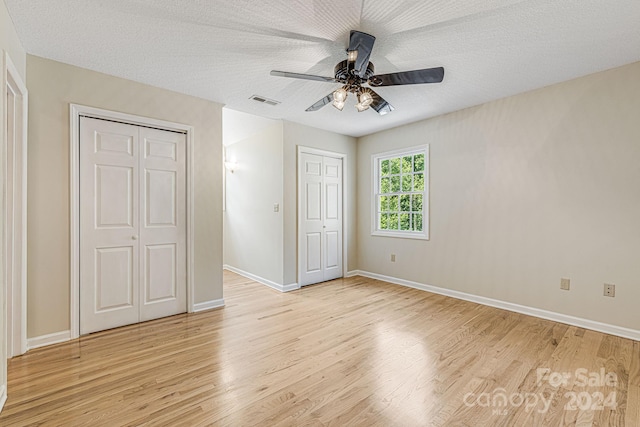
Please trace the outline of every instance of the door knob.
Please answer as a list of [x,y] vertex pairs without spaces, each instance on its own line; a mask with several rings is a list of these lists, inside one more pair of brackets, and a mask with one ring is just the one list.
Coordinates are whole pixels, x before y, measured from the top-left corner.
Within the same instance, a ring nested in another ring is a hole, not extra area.
[[138,236],[134,235],[132,236],[132,240],[137,240],[138,238]]

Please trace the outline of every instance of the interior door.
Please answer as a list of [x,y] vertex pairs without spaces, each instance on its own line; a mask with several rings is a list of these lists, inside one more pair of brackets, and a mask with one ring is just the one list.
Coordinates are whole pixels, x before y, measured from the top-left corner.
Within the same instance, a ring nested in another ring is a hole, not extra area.
[[186,311],[185,136],[181,134],[97,119],[81,117],[80,129],[80,333],[84,334]]
[[138,162],[139,132],[137,126],[82,117],[80,128],[81,135],[80,156],[80,302],[80,325],[82,334],[138,322],[139,316],[139,264],[138,217],[139,201]]
[[342,159],[301,152],[299,160],[300,216],[299,230],[300,284],[302,286],[342,277]]
[[342,159],[333,158],[324,156],[323,159],[323,170],[324,206],[323,224],[324,264],[323,281],[343,277],[342,258],[342,250],[343,246],[342,235]]
[[185,134],[148,128],[140,128],[140,133],[143,152],[142,157],[144,183],[142,187],[142,218],[140,222],[141,267],[142,285],[140,291],[141,303],[139,320],[144,321],[179,313],[186,312],[186,211]]

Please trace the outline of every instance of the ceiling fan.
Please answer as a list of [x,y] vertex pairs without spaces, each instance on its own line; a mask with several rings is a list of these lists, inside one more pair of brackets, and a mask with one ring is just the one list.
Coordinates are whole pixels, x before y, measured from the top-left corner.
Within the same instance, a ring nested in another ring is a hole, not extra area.
[[308,111],[316,111],[330,103],[339,110],[343,109],[349,92],[353,93],[357,99],[356,109],[360,112],[372,108],[382,116],[394,110],[394,107],[376,93],[370,87],[432,83],[439,83],[443,81],[444,75],[444,68],[440,67],[385,74],[374,75],[374,66],[370,59],[375,40],[374,36],[359,31],[351,30],[350,35],[349,46],[347,50],[347,59],[337,64],[334,69],[335,77],[328,77],[273,70],[269,73],[274,76],[337,83],[343,85],[305,110]]

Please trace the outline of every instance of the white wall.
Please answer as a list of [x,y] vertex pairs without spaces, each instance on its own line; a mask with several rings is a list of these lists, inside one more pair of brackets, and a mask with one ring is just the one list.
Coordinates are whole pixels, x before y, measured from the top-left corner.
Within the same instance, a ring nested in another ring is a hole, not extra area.
[[345,188],[349,196],[344,206],[345,216],[345,229],[343,234],[347,240],[348,244],[347,250],[348,258],[347,271],[355,270],[357,263],[357,207],[355,202],[356,188],[356,142],[355,138],[334,133],[290,122],[284,122],[284,280],[284,284],[297,283],[297,146],[302,146],[320,149],[345,154],[347,155],[344,174],[347,184]]
[[[25,65],[26,61],[26,54],[19,40],[12,22],[5,5],[4,1],[0,1],[0,55],[4,56],[4,52],[6,52],[15,66],[23,81],[26,81]],[[6,398],[7,373],[6,342],[6,320],[7,308],[5,299],[6,293],[6,284],[3,279],[0,283],[0,411]],[[7,119],[2,100],[0,100],[0,141],[3,145],[7,143],[4,138],[5,132],[5,127]],[[4,187],[3,177],[4,173],[3,166],[0,164],[0,188]],[[2,265],[0,265],[0,278],[4,278],[4,273]],[[0,80],[2,87],[6,86],[3,76]],[[0,247],[0,260],[4,256],[2,247]],[[0,59],[0,64],[3,64],[4,59]],[[3,207],[0,212],[4,211]]]
[[[358,147],[358,269],[624,327],[640,330],[637,303],[640,297],[640,62],[630,65],[361,138]],[[430,241],[411,240],[371,236],[371,154],[425,143],[430,144],[431,168]],[[602,297],[604,282],[616,284],[616,298]],[[571,278],[571,291],[559,290],[560,277]],[[390,253],[398,255],[395,263],[390,262]]]
[[[226,147],[226,159],[238,163],[233,173],[226,171],[226,209],[224,213],[224,264],[266,279],[279,285],[283,285],[283,216],[282,212],[283,194],[283,123],[276,120],[271,126],[241,141]],[[274,212],[275,203],[279,205],[279,212]],[[224,126],[228,125],[225,119]]]
[[[271,281],[280,286],[297,284],[297,149],[298,145],[347,154],[346,171],[347,189],[351,196],[345,205],[345,211],[348,264],[349,270],[355,270],[357,259],[356,242],[356,205],[354,199],[356,188],[355,172],[356,168],[356,139],[290,122],[278,122],[242,141],[226,147],[228,159],[238,161],[238,171],[233,174],[226,173],[226,200],[224,254],[225,264]],[[280,203],[280,213],[273,213],[273,203]],[[245,120],[252,121],[248,114]]]

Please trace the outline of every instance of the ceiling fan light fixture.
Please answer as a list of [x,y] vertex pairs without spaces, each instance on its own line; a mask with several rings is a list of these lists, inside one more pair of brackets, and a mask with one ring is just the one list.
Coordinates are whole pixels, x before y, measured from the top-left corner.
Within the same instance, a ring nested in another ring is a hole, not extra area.
[[344,101],[340,102],[334,100],[332,104],[335,108],[341,111],[343,110],[345,103]]
[[368,109],[369,109],[369,105],[365,105],[361,103],[357,103],[355,106],[358,112],[362,112]]
[[348,50],[347,53],[349,62],[355,62],[357,58],[358,54],[358,51],[356,50]]
[[341,103],[345,104],[344,103],[346,100],[348,95],[347,90],[343,87],[338,89],[333,93],[334,102]]
[[371,94],[367,91],[363,91],[359,96],[359,104],[363,106],[368,108],[373,102],[373,98]]

